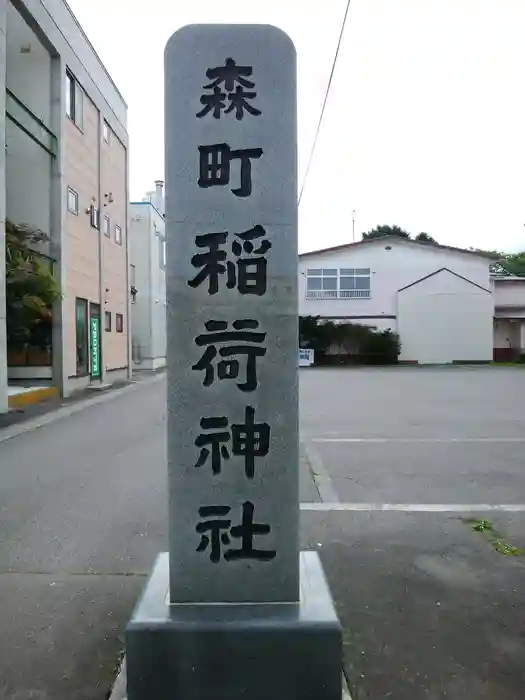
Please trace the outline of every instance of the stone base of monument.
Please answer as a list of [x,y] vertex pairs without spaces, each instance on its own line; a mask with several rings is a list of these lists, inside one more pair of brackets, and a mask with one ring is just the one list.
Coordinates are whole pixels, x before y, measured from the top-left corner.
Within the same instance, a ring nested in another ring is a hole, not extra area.
[[169,554],[161,554],[126,631],[127,673],[127,700],[342,700],[342,640],[341,629],[317,552],[302,552],[300,556],[301,599],[298,604],[257,604],[169,605]]

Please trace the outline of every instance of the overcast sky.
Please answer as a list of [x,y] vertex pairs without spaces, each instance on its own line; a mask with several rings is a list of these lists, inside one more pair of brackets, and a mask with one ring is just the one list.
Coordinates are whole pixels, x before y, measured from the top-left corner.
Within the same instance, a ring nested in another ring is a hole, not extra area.
[[[514,250],[525,249],[525,0],[353,0],[319,141],[300,209],[300,251],[344,243],[352,239],[351,211],[356,209],[356,236],[378,224],[397,224],[414,233],[425,230],[443,244]],[[195,22],[256,22],[276,24],[289,33],[297,46],[299,73],[299,173],[302,180],[320,112],[346,0],[192,0],[180,2],[161,0],[67,0],[129,105],[130,181],[132,199],[139,199],[163,173],[163,51],[170,34],[182,25]]]

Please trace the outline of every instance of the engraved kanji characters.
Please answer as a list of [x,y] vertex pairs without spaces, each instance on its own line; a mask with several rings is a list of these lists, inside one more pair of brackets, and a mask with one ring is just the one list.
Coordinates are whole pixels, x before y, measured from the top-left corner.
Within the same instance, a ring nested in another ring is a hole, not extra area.
[[242,198],[249,197],[252,192],[252,159],[259,159],[263,153],[262,148],[232,149],[226,142],[216,144],[198,146],[199,154],[199,172],[198,185],[202,188],[207,188],[215,186],[222,186],[230,184],[231,161],[240,160],[240,186],[231,190],[235,195]]
[[[258,549],[254,548],[254,537],[271,534],[271,525],[254,523],[254,504],[249,501],[242,503],[242,513],[241,524],[232,526],[232,522],[229,517],[231,510],[231,506],[203,506],[199,508],[199,514],[202,519],[196,526],[196,532],[202,536],[196,551],[203,552],[209,551],[209,558],[214,563],[218,563],[222,557],[225,561],[246,560],[271,561],[276,555],[276,551]],[[223,551],[223,546],[231,545],[231,538],[240,540],[241,545],[238,549],[230,548]]]
[[220,474],[222,470],[222,462],[236,456],[243,457],[245,474],[248,479],[253,479],[255,474],[255,458],[267,456],[270,445],[270,426],[266,422],[255,423],[255,409],[248,405],[245,410],[245,423],[229,425],[229,421],[226,416],[205,418],[201,418],[200,425],[203,432],[196,437],[195,444],[201,451],[195,467],[201,467],[210,461],[212,474]]
[[[241,391],[250,392],[254,391],[258,384],[257,380],[256,361],[258,357],[263,357],[266,353],[266,347],[260,347],[266,337],[266,333],[258,331],[259,322],[253,319],[241,319],[232,322],[233,330],[228,330],[228,323],[224,321],[210,320],[205,323],[205,328],[207,332],[196,337],[194,342],[197,346],[206,348],[199,361],[192,366],[192,370],[205,371],[203,385],[207,387],[211,386],[215,380],[238,379],[240,372],[239,356],[246,358],[245,371],[245,381],[237,384]],[[220,358],[215,367],[216,357]]]
[[[200,270],[194,278],[188,281],[188,285],[195,288],[208,279],[208,294],[213,295],[218,293],[220,276],[226,276],[226,288],[231,289],[237,289],[241,295],[250,294],[261,296],[265,294],[267,287],[267,259],[265,255],[271,248],[271,242],[265,238],[266,232],[262,226],[257,225],[250,229],[234,236],[239,239],[232,242],[231,250],[236,260],[227,260],[228,252],[220,247],[227,243],[228,232],[208,233],[197,235],[195,239],[196,248],[208,248],[208,252],[196,253],[191,260],[192,266]],[[253,244],[257,240],[257,248]]]
[[[212,90],[211,94],[203,94],[199,99],[204,108],[195,115],[200,119],[210,113],[216,119],[220,119],[222,112],[227,114],[235,110],[235,118],[242,121],[245,111],[254,116],[258,116],[262,113],[249,102],[257,97],[257,93],[253,90],[255,83],[245,78],[252,75],[253,70],[251,66],[240,66],[231,58],[227,58],[224,66],[207,69],[206,75],[212,82],[202,87],[206,90]],[[231,103],[226,107],[226,99]],[[221,89],[221,83],[224,90]]]

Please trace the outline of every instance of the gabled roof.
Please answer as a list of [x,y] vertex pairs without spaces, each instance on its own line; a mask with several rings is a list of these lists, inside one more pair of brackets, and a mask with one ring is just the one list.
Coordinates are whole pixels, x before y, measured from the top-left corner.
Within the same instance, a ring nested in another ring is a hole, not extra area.
[[435,271],[422,277],[399,289],[398,292],[404,291],[430,278],[443,272],[447,272],[472,285],[490,294],[492,291],[451,270],[445,267],[443,267]]
[[491,260],[498,259],[489,253],[485,253],[424,241],[417,241],[403,238],[399,236],[392,235],[388,235],[383,237],[366,239],[356,242],[348,243],[336,246],[320,249],[300,254],[299,258],[331,252],[341,251],[367,245],[380,243],[384,241],[396,242],[404,244],[448,251],[485,258]]

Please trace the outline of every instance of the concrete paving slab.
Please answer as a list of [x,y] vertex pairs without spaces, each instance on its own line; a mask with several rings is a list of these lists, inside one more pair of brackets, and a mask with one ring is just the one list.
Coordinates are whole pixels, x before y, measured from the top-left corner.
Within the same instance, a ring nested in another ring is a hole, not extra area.
[[123,649],[123,622],[129,614],[144,583],[144,577],[124,576],[80,576],[16,574],[1,573],[0,578],[0,600],[9,602],[2,606],[0,645],[0,697],[5,700],[106,700],[114,681],[118,661]]
[[[344,636],[346,671],[353,700],[377,700],[382,697],[397,700],[522,700],[525,681],[525,667],[523,663],[525,602],[525,560],[500,555],[456,515],[388,513],[337,513],[332,514],[303,513],[303,546],[318,547],[345,631]],[[524,529],[524,515],[513,518]]]

